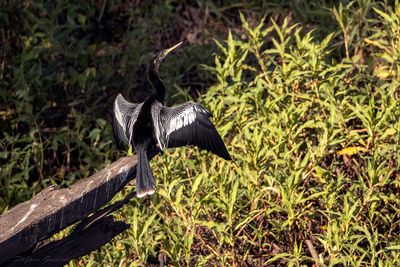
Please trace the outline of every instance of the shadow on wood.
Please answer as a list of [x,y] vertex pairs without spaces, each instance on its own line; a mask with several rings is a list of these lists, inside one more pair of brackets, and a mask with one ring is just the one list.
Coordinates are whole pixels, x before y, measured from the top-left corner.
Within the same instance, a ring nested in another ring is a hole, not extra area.
[[[30,200],[16,206],[4,214],[0,216],[0,265],[5,264],[11,266],[28,265],[53,266],[62,266],[72,259],[83,256],[105,244],[115,236],[127,229],[130,226],[122,222],[115,221],[109,214],[120,208],[135,196],[134,192],[130,194],[124,199],[102,209],[99,209],[110,201],[127,183],[135,177],[137,160],[137,156],[132,157],[124,157],[113,163],[97,173],[67,188],[59,189],[52,187],[45,189]],[[70,235],[61,240],[49,242],[45,241],[55,233],[81,220]],[[154,154],[148,158],[153,158]]]

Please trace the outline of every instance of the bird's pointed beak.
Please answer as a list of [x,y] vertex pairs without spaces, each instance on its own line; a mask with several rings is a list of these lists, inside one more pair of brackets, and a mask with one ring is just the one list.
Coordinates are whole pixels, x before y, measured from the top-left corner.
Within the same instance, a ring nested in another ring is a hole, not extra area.
[[152,63],[152,67],[151,67],[158,77],[158,74],[159,66],[163,59],[171,52],[180,46],[183,42],[181,42],[175,45],[170,48],[163,50],[157,54],[155,56]]
[[180,46],[183,42],[179,42],[179,43],[173,46],[172,47],[165,50],[165,55],[169,54],[171,52]]

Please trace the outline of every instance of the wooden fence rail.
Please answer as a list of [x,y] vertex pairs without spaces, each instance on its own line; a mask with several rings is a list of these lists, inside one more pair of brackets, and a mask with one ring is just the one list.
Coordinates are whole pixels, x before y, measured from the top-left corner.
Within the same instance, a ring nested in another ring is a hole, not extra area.
[[[0,217],[0,266],[62,266],[72,259],[81,257],[98,248],[129,227],[126,223],[114,220],[109,214],[123,206],[131,198],[135,196],[134,192],[129,194],[125,199],[101,209],[106,204],[131,180],[135,177],[137,160],[136,156],[132,157],[124,157],[108,166],[97,173],[66,188],[49,187],[40,192],[30,200],[17,205]],[[81,221],[68,236],[63,239],[51,242],[47,240],[55,233],[79,221]],[[149,156],[153,158],[154,154]]]

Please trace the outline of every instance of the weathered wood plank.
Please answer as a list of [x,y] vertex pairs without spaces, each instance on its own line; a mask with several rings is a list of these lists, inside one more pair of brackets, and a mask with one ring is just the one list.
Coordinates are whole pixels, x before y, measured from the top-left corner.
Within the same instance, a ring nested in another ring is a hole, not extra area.
[[6,267],[11,267],[22,266],[26,267],[33,266],[42,266],[61,267],[68,263],[70,260],[79,258],[101,247],[117,235],[129,228],[129,225],[121,221],[115,221],[111,216],[107,216],[101,218],[88,226],[88,227],[78,231],[74,231],[66,237],[60,240],[53,241],[40,247],[32,252],[22,254],[15,257],[2,264]]
[[98,211],[81,221],[68,236],[60,240],[50,241],[47,239],[39,242],[35,248],[20,255],[14,257],[2,264],[6,267],[11,267],[22,266],[26,267],[33,266],[63,266],[73,259],[79,258],[99,248],[110,240],[130,227],[130,225],[120,221],[114,221],[113,217],[108,215],[121,208],[136,196],[136,192],[130,192],[125,198],[110,205]]
[[127,183],[135,177],[137,157],[123,157],[97,173],[83,180],[79,181],[68,188],[64,188],[60,189],[52,188],[45,189],[30,200],[13,207],[11,210],[0,216],[0,264],[35,247],[38,242],[47,238],[68,226],[83,219],[100,208],[111,200],[117,192],[121,190]]

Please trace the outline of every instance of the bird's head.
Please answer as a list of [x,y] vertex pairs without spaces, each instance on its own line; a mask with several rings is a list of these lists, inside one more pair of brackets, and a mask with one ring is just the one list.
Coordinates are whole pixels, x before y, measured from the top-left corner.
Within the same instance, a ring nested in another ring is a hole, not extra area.
[[167,55],[180,46],[183,42],[179,42],[179,43],[169,48],[165,49],[158,53],[153,57],[152,64],[151,68],[158,74],[159,70],[159,67],[162,61]]

